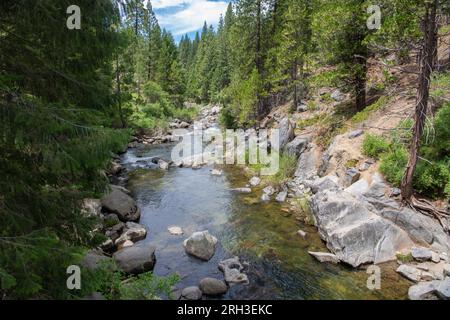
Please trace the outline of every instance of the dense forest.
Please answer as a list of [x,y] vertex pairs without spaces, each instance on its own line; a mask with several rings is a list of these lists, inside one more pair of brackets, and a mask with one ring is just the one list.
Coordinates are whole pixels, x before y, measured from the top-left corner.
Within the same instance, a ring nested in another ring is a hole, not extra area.
[[[132,135],[166,130],[173,119],[191,122],[196,116],[200,105],[221,104],[220,124],[228,128],[253,128],[276,107],[288,103],[292,113],[302,106],[314,92],[322,87],[334,87],[350,95],[353,102],[346,106],[346,114],[353,116],[365,111],[395,80],[387,70],[378,84],[371,83],[368,63],[376,61],[386,69],[418,62],[421,67],[418,84],[419,98],[415,115],[408,128],[414,127],[407,144],[400,147],[386,161],[386,173],[401,161],[400,171],[391,174],[408,202],[411,198],[413,185],[432,197],[447,197],[450,193],[448,122],[450,117],[448,100],[441,100],[438,90],[430,93],[430,83],[437,84],[445,91],[449,88],[448,61],[442,62],[436,56],[438,40],[449,34],[450,5],[446,0],[378,0],[382,13],[381,25],[371,28],[368,24],[375,11],[368,10],[372,1],[356,0],[238,0],[231,2],[216,28],[208,24],[192,38],[185,34],[177,44],[170,32],[161,28],[149,1],[76,0],[82,12],[81,30],[68,30],[66,8],[73,4],[70,0],[53,1],[1,0],[0,8],[0,173],[0,299],[23,298],[78,298],[95,290],[115,275],[92,273],[89,286],[75,293],[66,290],[66,269],[60,267],[77,263],[87,248],[95,247],[105,239],[94,231],[99,221],[80,212],[81,199],[100,196],[110,184],[104,175],[113,153],[123,152]],[[394,148],[374,136],[372,141],[366,141],[366,152],[376,157],[383,149]],[[430,144],[422,139],[424,131],[429,135],[429,116],[440,112],[434,125],[435,138]],[[417,160],[422,157],[439,165],[433,167]],[[385,57],[393,54],[394,60]]]

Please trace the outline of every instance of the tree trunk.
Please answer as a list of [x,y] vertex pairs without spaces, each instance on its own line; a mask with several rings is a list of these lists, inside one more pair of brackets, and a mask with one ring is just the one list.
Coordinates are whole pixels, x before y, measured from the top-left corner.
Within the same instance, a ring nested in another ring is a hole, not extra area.
[[413,179],[415,170],[417,163],[420,145],[420,141],[423,131],[426,118],[429,95],[430,83],[430,79],[433,66],[434,53],[437,48],[437,46],[435,34],[437,25],[436,22],[436,15],[438,4],[438,0],[434,0],[432,4],[427,3],[424,21],[424,37],[420,63],[421,69],[419,80],[418,95],[414,118],[413,136],[410,148],[410,152],[408,164],[402,180],[401,187],[402,199],[407,202],[410,202],[413,194]]
[[117,93],[117,97],[119,112],[122,128],[124,128],[126,127],[126,123],[124,118],[123,113],[121,102],[121,96],[120,75],[119,60],[119,56],[117,56],[116,63],[116,73]]

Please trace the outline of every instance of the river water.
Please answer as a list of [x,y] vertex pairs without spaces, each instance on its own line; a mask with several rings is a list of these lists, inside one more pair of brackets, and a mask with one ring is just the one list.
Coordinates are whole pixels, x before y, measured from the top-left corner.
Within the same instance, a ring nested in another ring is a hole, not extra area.
[[[196,170],[189,168],[172,168],[168,171],[152,168],[141,169],[136,168],[155,156],[170,160],[171,144],[133,148],[122,156],[122,162],[129,172],[129,180],[126,187],[130,189],[142,212],[140,223],[146,227],[148,232],[145,241],[155,244],[157,261],[154,271],[155,275],[164,276],[177,272],[182,277],[177,287],[182,288],[192,285],[197,285],[203,277],[212,277],[223,279],[223,275],[218,268],[219,261],[234,256],[238,256],[249,265],[246,272],[250,280],[250,285],[234,285],[222,299],[406,299],[409,283],[398,275],[394,270],[395,264],[386,264],[382,266],[381,279],[381,290],[371,290],[367,289],[367,280],[370,275],[363,270],[356,270],[346,266],[319,263],[309,255],[307,251],[326,251],[326,247],[318,235],[315,227],[298,221],[293,215],[287,213],[289,205],[272,202],[264,204],[258,201],[262,192],[256,188],[251,194],[237,194],[230,189],[246,186],[249,179],[241,168],[234,166],[224,167],[222,176],[213,176],[210,171],[213,167],[207,166]],[[182,244],[184,239],[194,232],[207,230],[219,240],[216,252],[212,259],[206,263],[186,254]],[[183,227],[184,235],[180,236],[170,235],[167,229],[170,225]],[[304,240],[296,234],[299,229],[306,231],[308,235]]]

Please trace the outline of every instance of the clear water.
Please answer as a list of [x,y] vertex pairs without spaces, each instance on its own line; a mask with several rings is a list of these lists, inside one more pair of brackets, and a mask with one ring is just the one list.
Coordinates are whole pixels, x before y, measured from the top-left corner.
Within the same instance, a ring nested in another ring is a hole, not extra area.
[[[319,237],[315,227],[303,224],[282,209],[290,206],[273,202],[263,204],[258,201],[262,191],[256,189],[250,194],[237,194],[230,189],[245,186],[249,179],[240,167],[225,167],[223,176],[212,176],[210,171],[213,167],[206,167],[196,170],[189,168],[171,168],[168,172],[157,169],[137,169],[137,162],[156,156],[170,160],[171,144],[129,150],[121,159],[129,171],[130,178],[127,186],[132,192],[142,211],[141,223],[149,230],[145,240],[155,245],[157,262],[154,271],[156,275],[164,276],[177,272],[182,277],[177,286],[181,288],[191,285],[197,285],[202,278],[209,277],[224,278],[217,266],[220,260],[237,255],[249,264],[247,272],[251,283],[247,286],[239,285],[233,286],[223,298],[228,299],[405,299],[409,283],[394,272],[394,264],[387,264],[382,266],[381,290],[372,291],[367,288],[366,282],[369,275],[363,270],[356,270],[340,265],[322,264],[313,259],[306,251],[325,251],[326,247]],[[210,261],[204,262],[189,256],[185,252],[181,242],[193,232],[207,230],[220,240],[215,254]],[[170,235],[167,229],[170,225],[183,227],[184,235],[178,236]],[[307,239],[300,238],[296,233],[300,228],[308,233]]]

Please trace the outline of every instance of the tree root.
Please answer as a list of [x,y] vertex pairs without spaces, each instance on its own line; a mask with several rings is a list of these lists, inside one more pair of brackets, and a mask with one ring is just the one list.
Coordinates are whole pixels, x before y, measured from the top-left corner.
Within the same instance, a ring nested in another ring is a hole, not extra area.
[[450,217],[450,213],[447,211],[438,209],[430,202],[424,199],[419,199],[414,196],[412,197],[408,204],[414,211],[419,212],[427,216],[437,219],[443,228],[445,232],[450,233],[450,231],[446,221],[446,219]]

